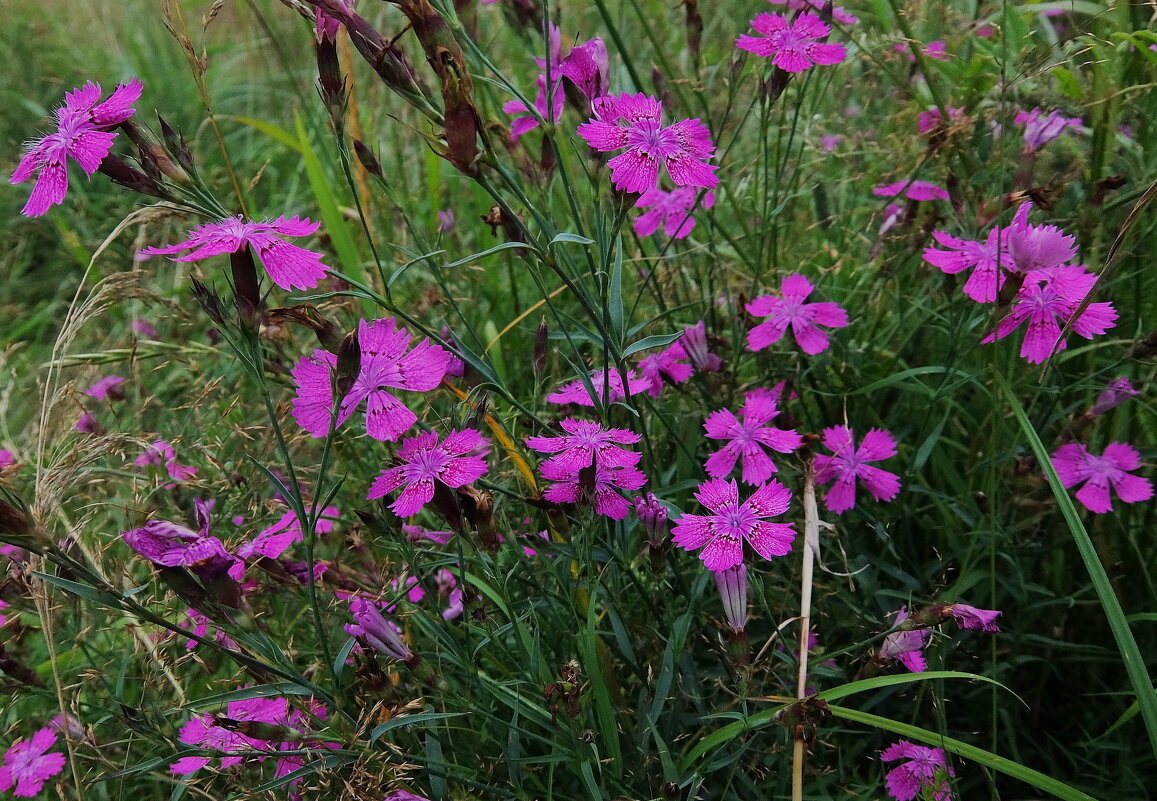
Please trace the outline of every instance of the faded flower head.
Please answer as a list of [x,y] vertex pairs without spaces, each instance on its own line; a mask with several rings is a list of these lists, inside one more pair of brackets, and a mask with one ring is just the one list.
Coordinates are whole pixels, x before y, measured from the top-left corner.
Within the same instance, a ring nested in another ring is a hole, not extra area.
[[170,521],[154,519],[140,528],[121,532],[122,539],[136,552],[159,567],[185,567],[204,579],[213,579],[227,572],[234,576],[241,565],[236,557],[228,553],[220,539],[209,535],[212,502],[194,498],[195,515],[199,528],[196,532]]
[[1014,119],[1015,124],[1024,126],[1023,134],[1025,145],[1025,150],[1030,153],[1038,150],[1049,142],[1058,138],[1066,128],[1081,126],[1082,122],[1078,116],[1070,118],[1063,115],[1060,110],[1052,110],[1046,114],[1037,106],[1030,111],[1019,110]]
[[1093,416],[1099,416],[1122,404],[1130,398],[1140,395],[1141,391],[1133,386],[1127,377],[1121,376],[1108,384],[1105,390],[1100,393],[1089,413]]
[[915,201],[946,200],[951,197],[946,189],[936,184],[921,180],[905,180],[875,187],[872,191],[875,196],[893,197],[903,194],[907,199]]
[[[923,649],[931,635],[928,630],[914,630],[896,629],[886,636],[875,658],[877,662],[884,663],[892,659],[896,660],[911,672],[925,672],[927,668]],[[895,625],[900,626],[908,617],[907,607],[901,607],[896,616]]]

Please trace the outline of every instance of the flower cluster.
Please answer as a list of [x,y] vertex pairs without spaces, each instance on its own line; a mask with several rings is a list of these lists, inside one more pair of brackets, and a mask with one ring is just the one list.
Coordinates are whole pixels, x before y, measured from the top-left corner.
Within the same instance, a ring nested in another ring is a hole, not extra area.
[[642,488],[648,478],[636,467],[642,454],[621,447],[639,442],[640,435],[624,429],[606,429],[594,422],[575,418],[565,418],[560,424],[566,435],[555,437],[531,437],[526,440],[527,446],[540,453],[553,454],[540,467],[542,477],[553,483],[543,493],[544,499],[556,503],[591,502],[596,513],[618,520],[628,516],[631,505],[617,490],[635,491]]
[[947,780],[956,776],[948,762],[943,749],[917,745],[908,741],[900,741],[890,746],[881,753],[881,761],[886,762],[905,760],[890,770],[884,779],[888,794],[898,801],[912,801],[919,796],[937,801],[952,801],[956,798]]

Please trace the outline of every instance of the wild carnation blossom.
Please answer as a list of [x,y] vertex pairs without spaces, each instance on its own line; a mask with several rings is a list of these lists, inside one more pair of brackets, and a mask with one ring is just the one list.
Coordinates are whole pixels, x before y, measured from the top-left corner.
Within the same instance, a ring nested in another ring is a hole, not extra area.
[[654,398],[659,398],[663,386],[663,376],[665,375],[674,383],[682,383],[692,376],[694,368],[688,361],[689,357],[679,339],[662,351],[642,359],[638,363],[639,370],[645,380],[649,383],[648,394]]
[[859,448],[855,447],[853,430],[843,425],[825,429],[823,433],[823,445],[832,451],[832,455],[816,454],[814,462],[817,484],[834,483],[823,499],[829,511],[840,514],[855,506],[856,483],[857,478],[877,501],[891,501],[900,490],[900,481],[898,475],[866,464],[896,456],[896,442],[888,431],[873,428],[865,435]]
[[135,112],[131,105],[140,98],[142,83],[133,77],[127,84],[119,84],[107,101],[100,102],[102,91],[100,85],[90,81],[80,88],[66,93],[64,104],[56,109],[57,131],[29,145],[10,179],[11,184],[22,183],[37,175],[37,181],[21,213],[30,217],[44,215],[52,205],[61,205],[68,189],[67,160],[69,156],[78,163],[87,176],[92,176],[110,152],[116,133],[109,130],[131,118]]
[[4,763],[0,768],[0,792],[12,790],[15,797],[32,797],[40,793],[46,781],[62,771],[66,761],[62,753],[46,753],[55,743],[57,735],[48,727],[39,729],[29,740],[19,739],[10,746],[4,756]]
[[[237,548],[237,555],[245,560],[257,556],[273,559],[277,559],[294,544],[304,540],[302,525],[297,513],[290,509],[285,512],[277,522],[261,531],[253,540],[244,543]],[[333,505],[323,508],[314,528],[316,534],[327,534],[333,530],[335,521],[340,517],[340,510]],[[313,514],[314,508],[307,508],[307,514]]]
[[710,353],[706,331],[706,324],[704,320],[700,320],[695,324],[684,329],[678,342],[686,353],[693,367],[697,370],[705,372],[716,372],[722,368],[722,360],[718,355]]
[[1127,377],[1121,376],[1108,384],[1105,390],[1101,392],[1089,412],[1091,416],[1099,416],[1122,404],[1130,398],[1140,395],[1141,391],[1133,386]]
[[[606,403],[613,403],[647,390],[650,384],[647,378],[638,375],[635,370],[626,370],[626,389],[624,389],[623,377],[616,368],[595,370],[589,377],[596,397]],[[547,397],[546,401],[559,404],[572,403],[583,406],[595,406],[595,401],[582,380],[576,380],[565,385]]]
[[[561,118],[565,101],[565,94],[562,83],[564,78],[569,79],[587,98],[592,100],[605,94],[609,79],[609,60],[605,44],[599,36],[571,49],[566,56],[562,56],[561,30],[553,22],[550,26],[550,45],[549,64],[546,60],[535,58],[536,62],[542,71],[536,80],[538,90],[534,103],[538,116],[552,123],[557,123]],[[513,122],[511,130],[513,140],[517,141],[521,136],[539,125],[539,120],[522,101],[513,100],[503,104],[503,112],[510,114],[526,113]],[[548,70],[550,76],[552,101],[549,115],[547,105],[547,88]]]
[[843,327],[848,325],[848,313],[834,302],[804,303],[815,287],[801,274],[791,274],[782,279],[779,298],[770,294],[758,297],[746,305],[747,312],[755,316],[769,318],[748,331],[747,340],[749,349],[756,351],[761,350],[778,341],[790,326],[795,339],[804,352],[812,355],[820,353],[829,347],[828,335],[818,327]]
[[715,148],[708,130],[698,119],[681,120],[666,127],[662,126],[662,104],[652,96],[624,93],[618,96],[604,96],[592,102],[595,118],[577,127],[577,132],[595,150],[606,152],[627,149],[608,161],[614,187],[624,191],[641,193],[657,188],[661,168],[665,167],[675,186],[692,186],[710,189],[717,185],[716,166],[704,163],[714,155]]
[[[410,338],[406,328],[396,328],[394,317],[359,323],[359,341],[361,352],[359,373],[350,390],[341,400],[334,425],[335,429],[344,424],[364,400],[366,404],[366,433],[378,441],[395,441],[418,421],[416,415],[392,394],[388,389],[402,389],[421,392],[432,390],[440,384],[449,363],[450,353],[425,339],[407,353]],[[325,437],[329,432],[334,402],[331,374],[337,367],[337,355],[320,349],[301,359],[293,370],[297,393],[294,403],[294,418],[312,437]]]
[[881,753],[881,761],[886,762],[905,760],[887,772],[885,782],[888,794],[898,801],[912,801],[919,796],[929,798],[935,801],[951,801],[955,798],[947,779],[955,775],[942,749],[917,745],[903,740],[890,746]]
[[555,454],[547,461],[566,471],[576,473],[580,470],[593,465],[606,468],[633,467],[641,460],[641,454],[619,446],[639,443],[640,435],[625,429],[604,428],[595,422],[571,417],[561,421],[560,425],[567,434],[556,437],[530,437],[525,440],[528,447],[540,453]]
[[909,181],[901,181],[875,187],[872,191],[875,196],[893,197],[903,194],[906,198],[916,201],[924,201],[941,199],[946,200],[950,198],[948,191],[944,188],[936,184],[921,180],[911,180]]
[[683,514],[672,530],[674,544],[689,551],[703,549],[700,556],[707,568],[715,572],[732,568],[744,562],[743,544],[746,540],[763,559],[786,555],[790,550],[795,536],[793,524],[768,522],[765,518],[783,514],[790,506],[791,492],[776,480],[757,488],[748,499],[740,502],[738,486],[735,481],[712,478],[699,485],[694,497],[712,513],[708,515]]
[[598,464],[573,471],[563,464],[556,463],[551,460],[541,464],[540,470],[543,478],[553,483],[543,491],[543,499],[555,503],[577,503],[592,504],[596,513],[617,520],[625,518],[631,510],[631,503],[615,490],[635,491],[642,488],[647,480],[646,475],[635,466],[602,466]]
[[985,610],[961,603],[946,605],[945,610],[954,620],[959,628],[983,631],[990,633],[998,633],[1000,629],[995,620],[1003,613],[998,610]]
[[709,439],[729,440],[724,447],[709,456],[705,465],[706,474],[715,478],[723,478],[731,474],[737,460],[742,460],[742,479],[746,484],[757,485],[767,481],[778,469],[767,452],[767,448],[782,453],[791,453],[800,447],[803,438],[794,430],[783,430],[768,424],[780,413],[776,402],[769,393],[748,393],[738,417],[726,408],[710,413],[703,424]]
[[1065,265],[1076,257],[1077,251],[1076,240],[1057,226],[1029,224],[1028,217],[1033,207],[1032,202],[1025,202],[1019,207],[1011,225],[1004,229],[1009,258],[1008,269],[1015,272],[1027,273],[1038,270],[1059,267]]
[[[774,5],[787,5],[788,9],[795,11],[801,10],[822,12],[826,5],[826,0],[767,0]],[[837,22],[848,25],[854,24],[860,20],[842,6],[833,6],[831,10],[833,19]]]
[[847,54],[843,44],[822,42],[830,33],[830,27],[814,14],[805,11],[790,22],[784,15],[762,12],[751,21],[751,25],[761,36],[740,35],[735,43],[738,48],[772,60],[773,65],[787,72],[794,73],[802,72],[812,66],[836,64],[844,60]]
[[635,218],[634,229],[639,237],[651,236],[662,227],[666,236],[675,239],[686,238],[695,227],[695,221],[690,213],[697,208],[708,209],[713,207],[715,199],[714,193],[710,191],[703,193],[702,202],[699,202],[701,192],[694,187],[684,186],[667,193],[657,188],[649,189],[641,195],[635,204],[635,208],[645,208],[650,209]]
[[123,391],[117,387],[126,380],[122,377],[116,375],[103,377],[86,390],[85,394],[97,400],[101,400],[123,398]]
[[[987,344],[1008,336],[1027,322],[1025,334],[1019,355],[1031,364],[1043,363],[1056,350],[1067,349],[1067,342],[1061,338],[1062,327],[1070,322],[1077,308],[1096,282],[1096,275],[1087,272],[1083,264],[1035,270],[1026,275],[1007,316],[981,342]],[[1115,325],[1118,314],[1110,302],[1092,302],[1072,325],[1072,331],[1087,339],[1104,333]]]
[[1153,496],[1153,488],[1149,479],[1129,474],[1141,466],[1139,453],[1128,444],[1115,442],[1108,445],[1101,456],[1094,455],[1084,443],[1070,443],[1063,446],[1052,454],[1053,465],[1063,485],[1067,488],[1083,484],[1074,496],[1087,508],[1094,513],[1106,513],[1112,511],[1110,488],[1115,491],[1122,502],[1131,503],[1147,500]]
[[179,262],[198,261],[226,253],[236,253],[246,248],[252,249],[276,284],[283,289],[313,289],[326,274],[327,267],[320,261],[323,255],[286,242],[280,237],[299,237],[312,235],[319,229],[319,223],[297,217],[287,218],[282,216],[275,219],[252,222],[236,217],[205,223],[192,230],[185,241],[169,246],[147,248],[141,251],[142,255],[171,255],[187,249],[193,251],[172,260]]
[[139,554],[159,567],[185,567],[207,581],[228,572],[233,578],[239,578],[244,564],[234,556],[228,553],[220,539],[209,536],[212,501],[194,499],[195,515],[199,528],[196,532],[167,520],[150,520],[144,527],[121,532],[122,539]]
[[[181,464],[177,461],[174,447],[165,440],[157,440],[142,451],[134,461],[135,466],[145,468],[152,466],[163,466],[169,477],[175,481],[182,481],[190,479],[197,474],[197,468]],[[165,488],[173,488],[175,484],[168,484]]]
[[371,603],[363,598],[354,596],[350,601],[350,610],[355,622],[345,626],[346,632],[353,637],[363,638],[375,650],[398,661],[409,662],[414,658],[414,654],[404,640],[399,627],[382,615],[380,604]]
[[[922,135],[929,134],[942,125],[944,120],[939,108],[934,108],[918,113],[917,122],[918,132]],[[964,117],[964,107],[957,107],[947,106],[948,121],[953,122]]]
[[407,517],[415,514],[434,497],[436,481],[454,489],[463,486],[479,478],[487,472],[485,457],[489,441],[472,428],[460,431],[451,431],[440,444],[436,432],[427,432],[405,439],[397,454],[402,464],[383,471],[371,486],[367,499],[377,499],[397,490],[403,489],[390,508],[400,517]]
[[963,287],[964,294],[979,303],[990,303],[995,301],[1005,281],[1004,271],[1010,267],[1011,262],[1007,249],[1007,238],[1000,227],[995,227],[988,234],[985,242],[960,239],[941,231],[933,231],[933,238],[944,248],[926,247],[923,254],[923,259],[948,274],[955,274],[968,269],[972,270]]
[[[932,634],[926,630],[914,630],[896,629],[886,636],[875,658],[876,662],[883,663],[893,659],[899,662],[911,672],[925,672],[927,668],[923,648]],[[901,607],[896,616],[895,625],[900,626],[908,617],[907,607]]]

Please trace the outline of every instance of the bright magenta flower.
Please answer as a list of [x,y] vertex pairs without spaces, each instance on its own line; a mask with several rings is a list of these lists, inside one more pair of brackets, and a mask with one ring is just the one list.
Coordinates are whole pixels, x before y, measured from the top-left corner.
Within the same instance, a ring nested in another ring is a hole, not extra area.
[[951,801],[955,798],[947,779],[955,775],[942,749],[917,745],[907,741],[901,741],[890,746],[881,753],[881,761],[888,762],[906,760],[886,773],[885,782],[888,794],[898,801],[912,801],[927,790],[932,791],[928,797],[934,801]]
[[698,201],[700,192],[695,187],[684,186],[667,193],[655,187],[643,193],[635,203],[635,207],[649,209],[635,219],[634,230],[639,237],[652,236],[662,225],[665,235],[674,239],[681,239],[687,237],[695,227],[695,221],[691,215],[692,210],[697,208],[708,209],[713,207],[715,199],[713,191],[705,192],[701,205]]
[[[648,379],[640,376],[633,370],[626,370],[627,386],[625,391],[622,377],[617,369],[606,370],[602,369],[591,372],[590,378],[595,394],[600,400],[611,403],[625,399],[628,394],[632,396],[647,390],[650,384]],[[595,406],[595,401],[580,379],[569,383],[547,396],[546,401],[559,404],[572,403],[583,406]]]
[[987,610],[974,607],[961,603],[946,605],[945,611],[955,620],[958,628],[976,630],[992,633],[998,633],[1000,629],[995,620],[1003,613],[998,610]]
[[776,402],[769,392],[748,393],[738,417],[726,408],[710,413],[704,423],[707,438],[729,440],[725,446],[708,457],[705,466],[706,473],[715,478],[722,478],[731,474],[737,460],[742,460],[742,481],[752,485],[762,484],[777,472],[777,467],[765,449],[769,448],[780,453],[791,453],[800,447],[803,438],[794,430],[783,430],[768,424],[780,413]]
[[784,15],[764,12],[757,15],[751,22],[752,27],[762,36],[740,35],[735,43],[738,48],[772,60],[773,65],[787,72],[796,73],[803,71],[814,65],[830,65],[843,61],[847,55],[844,45],[839,43],[824,43],[820,41],[830,35],[830,27],[814,14],[806,11],[790,22]]
[[[395,318],[384,318],[369,322],[361,320],[359,324],[360,370],[352,388],[341,400],[334,428],[343,425],[364,401],[366,405],[366,433],[378,441],[395,441],[418,421],[416,415],[388,390],[399,389],[422,392],[432,390],[440,384],[449,363],[450,353],[425,339],[407,353],[410,338],[406,328],[395,328]],[[337,355],[320,349],[301,359],[293,370],[297,391],[294,403],[294,418],[311,436],[320,438],[328,435],[334,406],[331,373],[337,366]]]
[[789,553],[795,534],[793,524],[768,522],[765,518],[783,514],[790,505],[791,493],[784,485],[774,480],[757,488],[747,500],[740,502],[737,482],[713,478],[699,485],[695,498],[713,514],[707,515],[683,514],[672,530],[674,544],[687,550],[703,549],[700,556],[707,568],[715,572],[730,569],[744,561],[743,544],[745,539],[762,558],[769,559]]
[[631,510],[631,503],[615,490],[635,491],[642,488],[647,480],[646,475],[635,466],[605,467],[597,465],[577,471],[572,471],[561,465],[549,461],[542,464],[540,468],[543,479],[553,482],[543,493],[544,499],[554,503],[592,503],[596,513],[618,520],[625,518]]
[[689,357],[679,339],[660,352],[646,357],[639,361],[638,366],[643,378],[649,383],[648,394],[654,398],[659,398],[663,386],[663,376],[665,375],[674,383],[682,383],[692,376],[694,368],[688,361]]
[[[987,344],[1010,335],[1024,323],[1028,323],[1019,355],[1031,364],[1043,363],[1055,350],[1067,349],[1067,342],[1060,338],[1062,326],[1068,323],[1079,305],[1096,281],[1096,275],[1087,272],[1083,264],[1036,270],[1028,273],[1011,306],[1009,313],[981,342]],[[1088,340],[1114,327],[1118,314],[1110,302],[1092,302],[1074,323],[1072,330]]]
[[954,274],[969,269],[973,269],[963,287],[964,294],[979,303],[990,303],[995,301],[1005,280],[1004,271],[1010,268],[1011,262],[1007,249],[1007,236],[999,226],[989,232],[985,242],[958,239],[942,231],[933,231],[933,237],[944,249],[925,247],[923,259],[948,274]]
[[50,728],[41,728],[29,740],[19,739],[10,746],[4,756],[4,765],[0,767],[0,791],[12,790],[15,797],[32,797],[40,793],[46,781],[63,770],[66,760],[62,753],[46,753],[55,744],[56,735]]
[[140,528],[121,532],[122,539],[134,550],[157,566],[166,567],[185,567],[204,579],[212,579],[227,572],[234,577],[243,566],[236,557],[228,553],[220,539],[209,535],[211,522],[210,513],[213,502],[195,498],[194,502],[195,516],[199,529],[195,532],[181,525],[164,520],[153,519]]
[[855,506],[855,487],[857,478],[877,501],[891,501],[900,490],[900,481],[897,475],[872,466],[866,463],[886,459],[896,455],[896,442],[889,432],[879,429],[870,429],[857,450],[854,444],[854,433],[849,427],[843,425],[824,429],[823,445],[833,452],[831,456],[820,454],[815,455],[816,484],[823,484],[834,480],[834,485],[826,494],[824,500],[827,509],[839,515]]
[[608,468],[631,467],[637,465],[642,454],[619,447],[640,442],[640,435],[625,429],[604,428],[596,422],[571,417],[562,420],[560,424],[566,435],[554,437],[530,437],[525,440],[528,447],[540,453],[556,454],[547,461],[556,465],[565,471],[577,474],[579,470],[593,465]]
[[1126,443],[1109,443],[1101,456],[1095,456],[1084,443],[1067,443],[1052,454],[1053,465],[1063,485],[1067,488],[1084,483],[1074,496],[1087,508],[1094,513],[1106,513],[1112,511],[1110,488],[1114,490],[1122,502],[1131,503],[1147,500],[1153,496],[1153,487],[1149,480],[1129,473],[1140,468],[1141,464],[1138,452]]
[[[237,549],[237,555],[245,560],[255,556],[260,556],[272,559],[277,559],[294,544],[304,539],[301,523],[296,513],[291,509],[285,512],[277,522],[261,531],[253,540],[242,544]],[[314,531],[318,534],[325,534],[331,532],[340,516],[340,510],[333,505],[324,508],[315,525]],[[312,514],[313,508],[307,508],[307,514]]]
[[1008,270],[1025,273],[1037,270],[1060,267],[1065,265],[1077,256],[1077,248],[1075,237],[1068,235],[1059,227],[1051,225],[1030,225],[1027,218],[1033,207],[1032,202],[1025,202],[1019,207],[1011,225],[1003,230],[1009,257]]
[[662,104],[652,96],[624,93],[618,96],[604,96],[592,102],[596,116],[586,123],[578,126],[577,132],[593,148],[603,152],[628,149],[608,161],[614,186],[624,191],[642,193],[657,187],[661,167],[665,167],[675,186],[693,186],[711,189],[718,184],[717,167],[705,163],[716,152],[709,131],[698,119],[681,120],[666,127],[662,126]]
[[110,399],[118,400],[124,397],[123,389],[117,387],[126,380],[122,377],[113,375],[104,377],[99,380],[88,388],[85,392],[85,394],[97,400],[103,400]]
[[813,355],[826,350],[829,345],[828,336],[818,326],[843,327],[848,325],[848,313],[834,302],[804,303],[815,287],[802,275],[793,274],[785,277],[781,283],[780,296],[762,295],[747,304],[746,309],[751,315],[770,318],[748,331],[747,340],[749,349],[756,351],[761,350],[778,341],[790,326],[795,339],[804,352]]
[[[899,629],[887,634],[875,658],[878,663],[885,663],[891,659],[895,659],[911,672],[925,672],[927,668],[923,649],[931,635],[928,630],[909,630]],[[896,616],[895,625],[900,626],[908,617],[907,607],[901,607]]]
[[80,88],[66,93],[64,104],[55,110],[58,127],[57,131],[30,145],[9,180],[13,184],[25,182],[38,173],[37,181],[28,200],[21,213],[28,217],[44,215],[51,206],[62,203],[68,188],[67,161],[69,156],[78,163],[87,176],[91,176],[110,152],[116,133],[108,130],[128,120],[135,112],[131,105],[141,96],[142,84],[134,77],[126,84],[119,84],[107,101],[99,103],[102,92],[100,85],[90,81]]
[[461,487],[479,478],[487,472],[485,458],[490,443],[473,428],[460,431],[452,431],[440,444],[436,432],[427,432],[405,439],[397,454],[402,464],[383,471],[371,486],[367,499],[373,500],[404,487],[390,508],[400,517],[407,517],[415,514],[434,497],[436,481],[452,488]]
[[234,253],[250,246],[275,283],[283,289],[312,289],[322,280],[327,268],[321,261],[322,255],[288,243],[279,237],[298,237],[311,235],[319,229],[319,223],[297,217],[287,218],[283,216],[276,219],[250,223],[239,216],[206,223],[190,231],[188,240],[173,245],[147,248],[140,252],[145,256],[174,254],[186,249],[193,251],[172,260],[180,262],[198,261],[226,253]]

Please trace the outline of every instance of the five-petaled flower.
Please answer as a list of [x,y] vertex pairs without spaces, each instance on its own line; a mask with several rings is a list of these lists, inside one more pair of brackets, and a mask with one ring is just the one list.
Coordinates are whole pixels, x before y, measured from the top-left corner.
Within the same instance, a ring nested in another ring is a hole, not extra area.
[[1076,257],[1077,249],[1075,237],[1068,235],[1059,227],[1051,225],[1030,225],[1027,218],[1033,207],[1032,202],[1025,202],[1019,207],[1011,225],[1003,230],[1009,257],[1008,269],[1015,272],[1028,273],[1032,271],[1063,266]]
[[668,193],[655,187],[643,193],[635,203],[635,207],[649,209],[635,219],[634,230],[639,237],[652,236],[662,225],[665,235],[674,239],[686,238],[694,228],[696,223],[690,212],[698,208],[709,209],[713,207],[715,201],[714,192],[708,191],[704,192],[700,203],[701,190],[688,186],[681,186]]
[[440,384],[449,363],[450,353],[425,339],[407,353],[410,338],[406,328],[395,328],[395,318],[384,318],[369,322],[361,320],[359,324],[360,364],[358,375],[350,390],[341,400],[336,419],[332,418],[334,402],[331,372],[337,368],[337,356],[325,350],[317,350],[301,359],[292,371],[297,387],[293,413],[298,422],[311,436],[319,438],[328,435],[332,419],[334,429],[344,424],[362,403],[366,403],[366,432],[378,441],[395,441],[418,421],[416,415],[388,390],[399,389],[422,392],[432,390]]
[[1011,263],[1007,248],[1007,236],[1000,227],[994,227],[983,242],[961,239],[940,231],[933,231],[932,237],[944,248],[926,247],[923,254],[923,259],[948,274],[955,274],[971,268],[972,270],[963,287],[964,294],[979,303],[991,303],[997,299],[999,290],[1005,282],[1004,270],[1008,269]]
[[642,488],[647,480],[646,475],[633,465],[615,466],[603,466],[597,463],[592,466],[574,470],[550,460],[542,464],[540,468],[542,477],[553,483],[543,491],[543,498],[554,503],[592,503],[596,513],[617,520],[625,518],[631,510],[631,503],[615,490],[635,491]]
[[415,514],[434,497],[436,481],[454,489],[463,486],[479,478],[487,472],[485,456],[490,442],[472,428],[459,431],[453,431],[440,443],[435,432],[427,432],[405,439],[397,454],[402,464],[384,470],[371,486],[367,499],[373,500],[404,487],[390,508],[401,518]]
[[829,345],[828,336],[818,326],[843,327],[848,325],[847,312],[834,302],[804,303],[815,287],[801,274],[791,274],[782,279],[779,297],[768,295],[759,296],[746,305],[746,309],[751,315],[769,318],[749,330],[747,336],[748,347],[754,351],[761,350],[778,341],[789,327],[803,352],[814,355],[826,350]]
[[693,366],[689,362],[689,356],[684,348],[680,338],[665,349],[640,360],[638,366],[643,377],[649,383],[648,394],[655,399],[659,397],[663,387],[663,376],[665,375],[674,383],[682,383],[690,378],[694,370]]
[[634,444],[640,440],[640,435],[625,429],[605,428],[595,422],[572,417],[562,420],[560,424],[566,435],[554,437],[537,436],[525,439],[527,446],[540,453],[554,454],[548,461],[566,471],[576,473],[583,468],[595,465],[606,468],[631,467],[637,465],[641,458],[641,453],[628,450],[619,446]]
[[1131,503],[1147,500],[1153,496],[1153,488],[1149,479],[1129,474],[1141,466],[1139,453],[1128,444],[1115,442],[1108,445],[1101,456],[1094,455],[1084,443],[1067,443],[1052,454],[1053,465],[1063,485],[1067,488],[1083,484],[1074,496],[1087,508],[1094,513],[1106,513],[1112,510],[1110,487],[1114,490],[1122,502]]
[[898,801],[911,801],[927,790],[931,791],[927,797],[936,801],[953,801],[954,796],[947,779],[955,775],[942,749],[918,745],[902,740],[890,746],[881,753],[881,761],[888,762],[906,760],[887,772],[885,783],[888,794]]
[[0,791],[13,790],[13,794],[18,797],[32,797],[38,794],[47,780],[62,771],[66,761],[62,753],[47,753],[49,748],[54,746],[57,735],[48,727],[39,729],[29,740],[20,739],[10,746],[4,756],[4,763],[0,768]]
[[790,22],[784,15],[762,12],[751,21],[751,25],[761,36],[740,35],[736,42],[736,47],[765,58],[771,58],[773,65],[787,72],[794,73],[802,72],[812,66],[836,64],[844,60],[847,54],[844,45],[840,43],[824,43],[820,41],[830,35],[830,27],[815,14],[804,12]]
[[[999,322],[994,330],[982,339],[982,343],[990,343],[1008,336],[1028,321],[1019,355],[1031,364],[1039,364],[1049,358],[1054,350],[1065,350],[1068,344],[1061,337],[1062,326],[1069,323],[1081,302],[1096,283],[1096,275],[1087,272],[1083,264],[1035,270],[1026,275],[1007,316]],[[1072,331],[1087,339],[1104,333],[1115,325],[1118,314],[1110,302],[1092,302],[1073,323]]]
[[672,530],[674,544],[687,550],[703,549],[700,556],[707,568],[713,571],[726,570],[744,562],[743,544],[745,539],[762,558],[767,559],[788,554],[795,536],[793,524],[768,522],[765,518],[783,514],[790,504],[791,492],[776,479],[759,487],[744,501],[740,501],[738,486],[734,480],[712,478],[700,484],[695,494],[696,499],[712,513],[708,515],[683,514]]
[[780,453],[791,453],[800,447],[803,438],[794,430],[784,430],[768,424],[780,413],[775,397],[769,392],[752,392],[747,395],[738,417],[729,410],[719,410],[709,414],[704,423],[707,438],[729,440],[725,446],[708,457],[705,466],[707,474],[715,478],[722,478],[731,474],[737,460],[742,459],[742,481],[754,485],[765,483],[778,469],[765,449],[769,448]]
[[40,216],[47,212],[50,206],[62,203],[68,189],[67,157],[74,159],[89,177],[95,172],[110,152],[116,133],[108,130],[128,120],[135,112],[131,105],[141,96],[142,84],[134,77],[126,84],[120,84],[105,102],[99,102],[102,92],[100,85],[90,81],[80,88],[66,93],[64,104],[55,110],[58,127],[57,131],[30,145],[10,178],[10,184],[22,183],[38,173],[37,181],[22,212],[26,216]]
[[876,501],[891,501],[900,490],[900,481],[897,475],[866,463],[893,457],[897,452],[894,438],[886,430],[872,429],[865,435],[859,448],[855,448],[853,431],[849,427],[840,425],[824,429],[823,445],[832,451],[832,455],[816,454],[814,461],[817,484],[836,482],[823,498],[828,511],[841,514],[855,506],[856,480],[860,480]]
[[[295,543],[303,541],[303,531],[301,522],[296,512],[291,509],[286,511],[276,523],[264,529],[252,540],[244,543],[237,548],[237,555],[245,560],[255,556],[277,559]],[[333,505],[323,508],[314,526],[315,534],[325,534],[331,532],[340,515],[339,509]],[[316,510],[312,507],[307,507],[306,511],[310,516]]]
[[647,390],[651,383],[646,377],[640,376],[633,370],[626,370],[626,389],[624,389],[623,376],[616,368],[594,370],[589,377],[594,393],[594,397],[581,379],[570,382],[547,396],[546,401],[559,404],[572,403],[583,406],[595,406],[595,396],[605,402],[613,403]]
[[320,261],[323,255],[292,244],[279,237],[299,237],[312,235],[319,229],[319,223],[297,217],[288,218],[281,216],[276,219],[253,222],[235,217],[205,223],[190,231],[186,240],[172,245],[147,248],[141,251],[141,256],[171,255],[184,250],[193,251],[172,260],[179,262],[194,262],[227,253],[236,253],[250,247],[264,266],[273,282],[283,289],[311,289],[317,286],[325,274],[327,267]]
[[662,104],[652,96],[624,93],[618,96],[604,96],[592,102],[596,116],[586,123],[579,125],[577,131],[592,148],[603,152],[628,149],[608,161],[614,187],[625,191],[644,193],[657,187],[661,167],[665,166],[675,186],[692,186],[710,189],[718,185],[717,167],[704,163],[713,156],[715,148],[708,130],[698,119],[681,120],[666,127],[662,126]]

